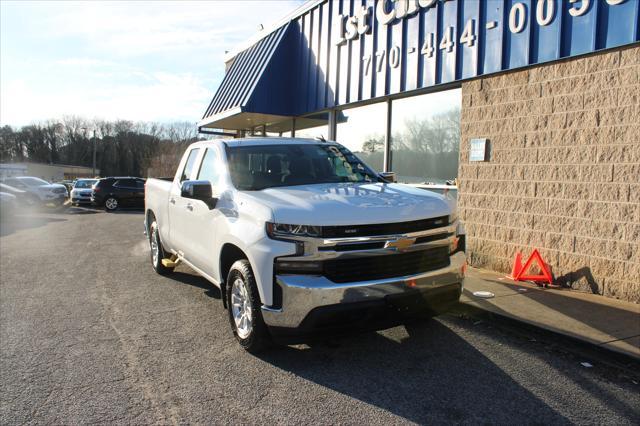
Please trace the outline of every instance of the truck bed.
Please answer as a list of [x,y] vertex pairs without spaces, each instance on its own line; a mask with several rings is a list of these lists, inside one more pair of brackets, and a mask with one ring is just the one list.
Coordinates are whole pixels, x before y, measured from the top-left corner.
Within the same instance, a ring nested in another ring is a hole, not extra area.
[[160,222],[168,220],[168,207],[171,188],[173,184],[173,178],[150,178],[146,180],[145,191],[145,211],[151,210],[155,213],[160,229],[168,229],[168,223]]

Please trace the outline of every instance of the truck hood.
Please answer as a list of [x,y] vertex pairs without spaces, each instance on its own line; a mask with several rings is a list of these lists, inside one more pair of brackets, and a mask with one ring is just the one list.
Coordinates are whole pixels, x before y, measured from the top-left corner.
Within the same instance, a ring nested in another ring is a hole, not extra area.
[[402,222],[449,215],[454,207],[443,197],[432,192],[399,184],[373,183],[343,183],[339,184],[319,184],[271,188],[260,191],[246,192],[245,194],[271,209],[273,213],[274,221],[280,223],[325,226]]

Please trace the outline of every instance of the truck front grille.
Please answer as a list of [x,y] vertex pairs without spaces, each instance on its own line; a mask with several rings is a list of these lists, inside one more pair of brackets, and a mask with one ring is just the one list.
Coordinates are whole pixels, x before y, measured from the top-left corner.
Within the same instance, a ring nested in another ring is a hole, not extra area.
[[388,255],[328,260],[324,262],[323,272],[325,276],[333,282],[340,283],[383,279],[423,273],[447,267],[450,263],[448,247],[438,247],[433,249]]
[[322,238],[338,238],[351,237],[368,236],[387,235],[402,234],[427,230],[448,226],[448,216],[439,217],[414,221],[380,224],[372,224],[341,226],[326,226],[322,227]]

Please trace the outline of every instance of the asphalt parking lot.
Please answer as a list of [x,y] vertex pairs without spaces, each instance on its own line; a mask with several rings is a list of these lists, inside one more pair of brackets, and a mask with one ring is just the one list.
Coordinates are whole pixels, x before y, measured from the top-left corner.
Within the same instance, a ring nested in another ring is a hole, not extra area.
[[587,369],[573,351],[508,332],[487,323],[452,315],[405,327],[351,337],[336,342],[280,347],[258,357],[245,353],[234,340],[217,290],[182,265],[172,277],[156,276],[149,263],[147,242],[142,234],[142,213],[135,211],[111,213],[73,207],[65,211],[26,215],[13,224],[3,224],[0,233],[0,424],[33,423],[70,424],[87,423],[167,424],[190,423],[346,423],[369,424],[408,423],[565,423],[636,424],[640,415],[640,388],[636,379],[623,371],[597,362]]

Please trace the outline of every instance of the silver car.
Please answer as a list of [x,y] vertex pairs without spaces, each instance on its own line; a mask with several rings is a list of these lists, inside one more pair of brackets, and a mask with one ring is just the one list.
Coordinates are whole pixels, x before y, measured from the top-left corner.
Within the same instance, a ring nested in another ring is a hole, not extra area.
[[91,204],[92,187],[97,181],[97,179],[79,179],[75,181],[72,191],[70,195],[72,204]]
[[16,197],[12,194],[4,192],[0,192],[0,221],[8,220],[13,218],[16,214],[17,206]]
[[56,205],[62,205],[68,197],[68,192],[65,186],[60,184],[52,184],[42,179],[35,177],[28,177],[13,177],[5,179],[3,183],[30,193],[36,196],[39,201],[43,204],[47,204],[52,203]]

